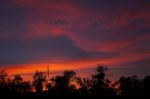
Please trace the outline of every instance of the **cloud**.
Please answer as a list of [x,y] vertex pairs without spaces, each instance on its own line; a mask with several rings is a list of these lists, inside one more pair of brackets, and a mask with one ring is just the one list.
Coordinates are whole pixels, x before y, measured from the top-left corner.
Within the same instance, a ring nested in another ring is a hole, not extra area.
[[0,6],[1,6],[0,9],[0,22],[1,20],[0,25],[0,39],[9,38],[14,38],[22,36],[25,34],[24,31],[25,30],[27,30],[26,17],[24,14],[23,10],[18,7],[10,7],[5,5],[5,3],[1,3]]
[[150,21],[149,6],[150,2],[147,0],[117,0],[113,1],[99,0],[64,0],[66,1],[58,0],[7,0],[9,1],[2,2],[0,7],[6,10],[1,10],[0,22],[0,55],[0,64],[21,64],[44,63],[63,63],[76,65],[80,68],[87,65],[92,66],[99,63],[106,64],[113,66],[120,66],[123,64],[129,63],[127,67],[131,67],[131,63],[135,61],[143,62],[139,60],[150,59],[149,54],[149,45],[148,47],[150,36],[149,34],[150,30]]
[[113,53],[99,52],[86,52],[76,46],[74,42],[66,36],[64,35],[56,37],[50,36],[52,37],[50,37],[27,39],[14,39],[10,40],[6,39],[1,40],[0,46],[3,46],[0,51],[1,54],[0,61],[1,64],[12,64],[23,63],[21,64],[28,63],[34,63],[39,62],[37,63],[42,63],[47,62],[45,63],[52,62],[57,62],[70,61],[84,59],[89,59],[96,58],[100,59],[112,57],[117,54]]
[[83,1],[79,1],[67,0],[64,2],[60,0],[54,0],[56,1],[50,0],[51,1],[35,0],[11,0],[11,5],[16,6],[22,7],[27,10],[26,11],[26,17],[28,17],[27,23],[27,27],[29,28],[26,35],[28,37],[39,37],[56,36],[67,35],[78,46],[83,50],[88,51],[108,51],[115,50],[129,46],[137,43],[141,37],[141,36],[145,36],[149,35],[149,22],[150,24],[149,17],[150,17],[148,13],[149,6],[147,5],[150,3],[145,0],[144,1],[136,0],[131,1],[129,0],[125,0],[121,1],[117,0],[116,2],[100,0],[96,0],[90,1],[91,0]]

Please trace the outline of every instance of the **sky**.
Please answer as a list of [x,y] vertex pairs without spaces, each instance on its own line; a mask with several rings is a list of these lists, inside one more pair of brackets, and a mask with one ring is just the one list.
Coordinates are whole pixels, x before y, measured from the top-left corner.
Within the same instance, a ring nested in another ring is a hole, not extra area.
[[6,69],[7,72],[12,75],[17,74],[21,74],[27,77],[31,76],[36,70],[42,71],[46,71],[48,66],[52,74],[58,74],[64,70],[75,70],[78,74],[82,76],[86,76],[90,74],[95,72],[97,64],[108,66],[106,67],[110,68],[108,73],[112,75],[112,78],[116,78],[123,75],[137,75],[142,76],[150,74],[150,11],[150,0],[0,0],[0,69]]

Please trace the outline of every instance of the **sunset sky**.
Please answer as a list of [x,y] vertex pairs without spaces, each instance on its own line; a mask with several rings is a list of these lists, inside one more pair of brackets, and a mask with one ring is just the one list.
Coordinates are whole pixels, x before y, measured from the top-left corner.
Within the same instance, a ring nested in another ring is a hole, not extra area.
[[63,70],[75,70],[78,74],[82,76],[86,76],[94,72],[97,64],[107,65],[109,69],[109,74],[113,74],[111,78],[116,78],[123,75],[137,75],[141,76],[145,75],[150,74],[150,0],[0,0],[0,69],[5,69],[11,75],[17,74],[21,74],[27,78],[31,76],[37,70],[46,71],[48,66],[52,75],[55,74],[59,74]]

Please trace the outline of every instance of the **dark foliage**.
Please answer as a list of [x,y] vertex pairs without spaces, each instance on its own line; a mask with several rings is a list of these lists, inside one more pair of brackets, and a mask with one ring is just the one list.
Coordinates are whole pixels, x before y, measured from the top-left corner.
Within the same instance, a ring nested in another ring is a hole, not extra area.
[[[11,79],[5,71],[0,71],[0,96],[4,98],[4,97],[8,97],[12,98],[14,97],[27,98],[65,98],[63,97],[70,98],[96,98],[105,97],[103,98],[113,97],[117,98],[132,97],[149,97],[150,95],[150,76],[147,76],[142,79],[140,79],[136,76],[128,77],[121,76],[119,80],[113,83],[107,78],[106,79],[106,74],[105,71],[109,70],[105,67],[98,65],[97,72],[91,76],[86,78],[82,78],[76,75],[77,74],[73,71],[64,71],[63,75],[60,75],[50,78],[47,79],[47,76],[45,72],[42,72],[36,71],[33,76],[33,80],[32,82],[28,81],[24,81],[22,77],[21,76],[17,74],[12,78]],[[32,90],[35,89],[35,91]]]

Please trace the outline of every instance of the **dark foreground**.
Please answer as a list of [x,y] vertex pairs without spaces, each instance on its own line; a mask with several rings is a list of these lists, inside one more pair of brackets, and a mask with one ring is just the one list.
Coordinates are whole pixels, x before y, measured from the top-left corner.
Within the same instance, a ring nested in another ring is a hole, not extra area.
[[[105,72],[107,68],[100,66],[99,66],[96,73],[87,78],[82,78],[76,75],[77,74],[73,71],[64,71],[63,75],[56,76],[50,78],[49,76],[51,75],[41,72],[37,71],[33,76],[33,81],[24,81],[22,77],[19,75],[15,75],[13,79],[10,79],[6,72],[2,71],[0,73],[0,99],[6,99],[6,98],[10,99],[17,98],[22,99],[27,99],[31,98],[34,99],[38,98],[43,99],[56,99],[63,98],[63,99],[67,98],[76,99],[80,98],[85,99],[102,99],[113,98],[117,99],[128,98],[138,99],[136,98],[145,99],[150,99],[150,76],[146,76],[142,79],[140,79],[136,76],[126,77],[122,76],[118,81],[113,82],[106,78],[106,76]],[[45,87],[45,91],[43,91],[44,89]]]

